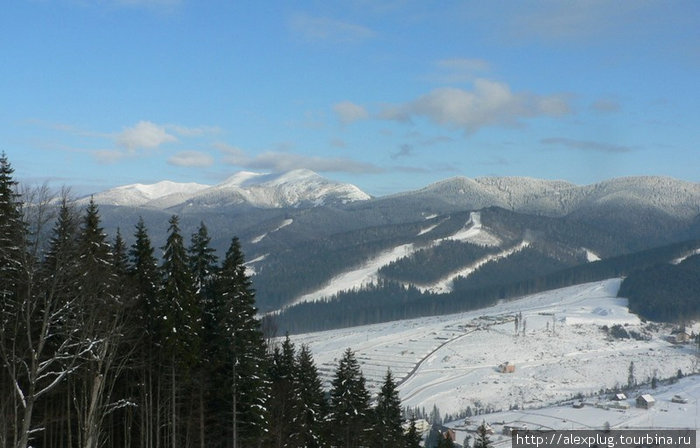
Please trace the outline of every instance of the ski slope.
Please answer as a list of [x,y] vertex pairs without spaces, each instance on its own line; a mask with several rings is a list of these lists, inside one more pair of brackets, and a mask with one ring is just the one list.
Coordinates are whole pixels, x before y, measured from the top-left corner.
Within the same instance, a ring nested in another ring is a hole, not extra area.
[[[323,286],[316,290],[298,297],[286,306],[290,306],[301,303],[317,301],[337,294],[344,291],[349,291],[375,284],[379,278],[379,271],[382,267],[412,254],[427,246],[418,246],[411,243],[399,245],[384,251],[371,258],[361,265],[334,277]],[[427,247],[439,245],[444,241],[451,240],[467,242],[480,245],[500,245],[500,240],[483,228],[479,212],[471,212],[469,220],[465,223],[464,227],[450,236],[433,240]],[[524,242],[515,248],[507,249],[499,254],[488,256],[473,265],[467,266],[431,284],[415,285],[424,291],[443,292],[449,292],[453,281],[458,275],[466,276],[485,263],[507,256],[524,247],[528,244]],[[420,230],[419,235],[430,233],[438,224]],[[254,243],[261,241],[266,235],[261,235],[253,240]]]
[[[370,389],[376,393],[388,367],[400,382],[399,389],[403,405],[430,408],[436,404],[443,413],[456,413],[467,408],[499,410],[536,408],[569,399],[579,393],[588,394],[627,384],[630,363],[634,362],[635,381],[644,382],[655,376],[660,379],[674,376],[679,369],[686,374],[697,370],[696,351],[690,346],[673,345],[666,340],[672,328],[641,322],[637,316],[628,312],[626,299],[616,297],[621,279],[611,279],[532,295],[477,311],[298,335],[293,337],[295,344],[308,344],[327,386],[344,351],[348,347],[355,351]],[[645,335],[649,340],[613,339],[601,327],[619,324]],[[516,365],[515,373],[498,373],[497,366],[507,361]],[[517,336],[515,332],[515,315],[522,316]]]

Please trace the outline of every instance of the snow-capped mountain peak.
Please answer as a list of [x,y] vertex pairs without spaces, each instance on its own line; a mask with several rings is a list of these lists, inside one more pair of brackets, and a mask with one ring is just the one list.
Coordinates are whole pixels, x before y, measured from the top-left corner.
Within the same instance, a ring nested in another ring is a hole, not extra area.
[[369,199],[371,197],[353,185],[336,182],[325,178],[310,170],[304,169],[299,169],[281,173],[263,174],[247,172],[237,173],[220,184],[202,192],[192,197],[188,204],[208,207],[236,203],[241,203],[263,208],[296,207],[303,205],[327,205],[335,203],[345,203]]
[[[179,183],[165,180],[152,184],[144,184],[138,183],[117,187],[91,195],[96,204],[104,205],[127,206],[137,207],[145,206],[150,202],[174,195],[178,196],[193,194],[211,187],[208,185],[193,183]],[[77,200],[78,203],[87,203],[91,197],[89,196]]]
[[247,171],[240,171],[229,177],[219,184],[217,185],[223,186],[223,185],[240,187],[251,184],[259,183],[261,177],[265,177],[266,174]]
[[[149,185],[135,184],[118,187],[92,195],[97,204],[139,207],[149,207],[163,209],[180,206],[211,208],[232,205],[246,205],[263,208],[295,207],[340,204],[370,199],[370,196],[355,186],[330,180],[310,170],[298,169],[282,173],[259,173],[244,171],[236,173],[215,186],[191,183],[183,184],[168,181],[164,181]],[[88,196],[80,201],[87,202]]]

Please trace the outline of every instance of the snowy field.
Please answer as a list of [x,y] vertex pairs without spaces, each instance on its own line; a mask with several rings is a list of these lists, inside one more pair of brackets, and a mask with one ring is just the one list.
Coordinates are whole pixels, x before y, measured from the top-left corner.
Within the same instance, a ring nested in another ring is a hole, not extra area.
[[[403,405],[424,407],[428,411],[436,404],[443,414],[454,414],[469,408],[476,410],[536,409],[556,404],[580,394],[591,396],[602,389],[627,385],[630,363],[634,362],[634,379],[640,383],[676,376],[679,369],[685,374],[698,372],[697,353],[691,345],[674,345],[667,341],[672,327],[645,323],[627,310],[627,300],[615,297],[622,280],[611,279],[533,295],[477,311],[444,316],[416,319],[293,336],[295,344],[309,344],[327,387],[343,351],[348,347],[355,351],[371,391],[376,393],[387,368],[391,368],[398,381]],[[654,423],[663,426],[667,414],[661,407],[637,416],[637,409],[628,410],[629,415],[615,419],[616,411],[607,411],[606,418],[612,425],[634,424],[647,425],[643,418],[657,417]],[[644,336],[647,340],[613,339],[601,327],[619,324]],[[696,396],[700,393],[694,378],[689,378],[680,383]],[[596,422],[572,417],[567,424],[584,428]],[[514,373],[500,373],[497,367],[506,361],[515,365]],[[576,416],[586,416],[589,409],[573,409]],[[511,413],[498,418],[515,420],[519,414]],[[514,317],[521,315],[517,336]],[[695,406],[696,400],[685,406]]]
[[[481,415],[453,422],[447,425],[455,430],[457,443],[461,443],[468,435],[473,438],[476,427],[485,421],[495,432],[491,437],[496,446],[511,446],[511,438],[503,434],[504,426],[519,427],[524,429],[537,430],[604,429],[608,424],[611,429],[700,429],[700,376],[695,375],[683,378],[674,384],[660,386],[654,390],[649,387],[637,389],[636,393],[651,393],[656,401],[654,406],[647,410],[635,407],[635,395],[623,402],[628,405],[629,409],[618,409],[607,407],[611,402],[604,397],[586,400],[584,408],[575,408],[569,404],[538,409],[530,409],[518,411],[507,411]],[[675,394],[687,399],[687,403],[675,403],[671,400]],[[696,440],[696,446],[700,446],[700,441]]]

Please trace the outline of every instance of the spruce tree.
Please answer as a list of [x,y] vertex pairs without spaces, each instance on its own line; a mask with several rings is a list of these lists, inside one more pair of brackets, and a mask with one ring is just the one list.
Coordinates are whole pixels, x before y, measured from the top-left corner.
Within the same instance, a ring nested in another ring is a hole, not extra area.
[[77,284],[81,306],[80,320],[82,339],[89,344],[89,354],[82,365],[80,379],[76,386],[80,397],[77,408],[82,425],[81,438],[82,446],[89,448],[97,447],[104,436],[103,424],[107,411],[112,405],[112,393],[119,380],[124,365],[121,360],[125,315],[125,310],[118,277],[115,272],[114,257],[100,222],[98,207],[91,198],[83,217],[77,241],[77,269],[80,274]]
[[388,369],[380,392],[377,397],[377,403],[373,411],[372,434],[372,446],[378,448],[401,447],[404,443],[404,437],[401,412],[400,401],[396,384],[390,369]]
[[123,287],[128,286],[123,283],[126,279],[129,269],[129,262],[127,252],[126,244],[122,238],[120,229],[118,227],[112,249],[113,257],[113,270],[119,279],[120,286]]
[[418,432],[416,426],[416,421],[415,416],[412,416],[410,420],[409,427],[407,432],[405,436],[404,447],[407,448],[420,448],[420,442],[422,441],[422,437]]
[[129,267],[135,290],[135,316],[146,336],[150,338],[154,337],[156,329],[156,312],[158,308],[158,292],[161,282],[159,276],[157,261],[154,255],[154,251],[143,218],[140,217],[134,234],[135,240],[129,251],[130,260]]
[[132,281],[134,290],[133,307],[134,343],[139,369],[134,374],[137,378],[133,383],[138,385],[139,405],[136,409],[140,430],[138,434],[141,446],[152,446],[158,432],[157,426],[160,403],[154,403],[154,397],[159,396],[158,392],[162,385],[160,372],[165,366],[161,355],[162,343],[158,336],[159,322],[157,318],[158,304],[158,293],[161,282],[159,276],[158,266],[148,232],[142,217],[140,217],[135,227],[134,242],[129,251],[130,262],[129,271]]
[[169,221],[168,236],[163,251],[163,262],[161,268],[163,281],[157,305],[158,313],[157,319],[159,330],[158,336],[164,349],[164,362],[167,363],[170,376],[170,420],[167,426],[169,431],[166,435],[170,440],[171,447],[176,448],[179,444],[185,417],[180,405],[191,371],[199,359],[201,317],[197,307],[193,282],[189,269],[189,261],[180,231],[178,216],[172,216]]
[[259,321],[256,317],[255,297],[251,282],[246,273],[245,263],[239,240],[234,237],[223,261],[215,282],[215,286],[211,306],[215,328],[214,348],[219,348],[211,362],[221,370],[219,385],[221,389],[227,391],[224,410],[218,415],[226,418],[228,424],[223,426],[225,440],[231,440],[234,448],[261,446],[264,434],[269,430],[268,415],[269,382],[266,374],[267,370],[266,349]]
[[474,443],[474,448],[488,448],[492,447],[492,443],[489,437],[485,422],[481,422],[483,423],[477,428],[477,434]]
[[195,293],[204,298],[208,288],[216,272],[217,258],[215,254],[215,249],[211,248],[211,240],[204,222],[201,222],[197,232],[192,235],[191,244],[188,250],[189,254],[190,269],[195,287]]
[[191,366],[198,356],[199,346],[199,330],[201,318],[196,303],[193,279],[189,269],[189,261],[180,231],[178,217],[174,215],[169,220],[168,236],[163,251],[163,262],[161,268],[161,273],[163,281],[157,306],[159,312],[158,319],[161,329],[161,335],[166,351],[186,366]]
[[320,448],[327,446],[324,430],[324,425],[328,410],[328,405],[319,375],[312,356],[308,346],[302,345],[297,357],[294,375],[294,394],[297,398],[297,408],[294,413],[293,426],[295,430],[291,437],[293,447]]
[[269,379],[271,384],[271,389],[269,402],[275,405],[270,407],[270,428],[271,447],[280,448],[297,445],[291,443],[292,434],[295,430],[294,421],[299,409],[299,397],[295,394],[294,379],[297,368],[295,348],[288,335],[287,335],[280,347],[274,347],[273,357],[270,369]]
[[[4,152],[0,156],[0,394],[3,398],[0,407],[0,442],[7,440],[8,445],[21,429],[25,441],[29,427],[22,428],[20,404],[21,396],[14,385],[19,372],[19,367],[16,363],[16,355],[23,352],[27,348],[22,335],[22,319],[29,297],[21,291],[27,280],[23,266],[24,262],[24,249],[27,236],[22,216],[22,201],[17,191],[17,183],[13,178],[14,171]],[[26,411],[26,398],[22,406]]]
[[369,394],[365,386],[365,381],[353,351],[348,348],[341,359],[332,382],[332,388],[330,394],[330,413],[329,420],[331,427],[329,431],[333,436],[335,445],[342,448],[356,448],[362,445],[366,439],[369,421],[368,417],[369,411]]
[[196,302],[201,314],[200,327],[198,331],[201,335],[201,355],[198,363],[194,366],[193,387],[198,414],[197,423],[200,447],[208,446],[212,437],[208,433],[205,415],[208,411],[207,398],[218,391],[218,385],[212,381],[212,353],[207,346],[208,342],[215,339],[211,306],[212,285],[217,269],[217,260],[214,249],[210,247],[211,239],[208,234],[207,228],[202,221],[198,231],[192,235],[190,245],[188,249],[189,259],[189,267],[193,283]]
[[17,192],[17,183],[13,177],[14,171],[4,152],[0,156],[0,311],[11,302],[18,293],[18,287],[22,276],[23,252],[26,242],[26,226],[23,220],[21,196]]

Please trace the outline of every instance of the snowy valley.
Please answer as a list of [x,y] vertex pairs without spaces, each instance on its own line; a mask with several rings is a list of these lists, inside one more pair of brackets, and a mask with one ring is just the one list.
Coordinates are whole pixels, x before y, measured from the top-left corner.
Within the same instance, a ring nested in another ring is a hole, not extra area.
[[[473,312],[402,321],[292,336],[295,344],[308,344],[319,366],[323,378],[329,383],[338,360],[346,348],[354,350],[360,362],[370,390],[376,393],[388,367],[397,377],[402,405],[429,411],[435,406],[445,415],[489,413],[472,418],[473,422],[530,422],[530,428],[600,428],[606,420],[614,427],[646,427],[652,422],[660,427],[697,427],[697,409],[700,398],[700,381],[696,375],[685,378],[676,385],[659,387],[663,404],[650,413],[632,409],[619,413],[594,404],[608,402],[612,390],[625,391],[634,399],[637,393],[656,393],[650,383],[697,373],[700,359],[696,345],[670,343],[674,326],[642,321],[627,310],[627,299],[616,297],[621,279],[611,279],[532,295]],[[682,392],[688,394],[689,404],[670,406],[670,396]],[[587,404],[584,410],[573,409],[570,404],[582,398]],[[505,363],[515,367],[513,373],[503,373],[498,368]],[[613,328],[623,328],[630,337],[616,337]],[[681,407],[683,416],[665,414]],[[636,387],[628,388],[630,379]],[[550,408],[564,401],[566,405]]]

